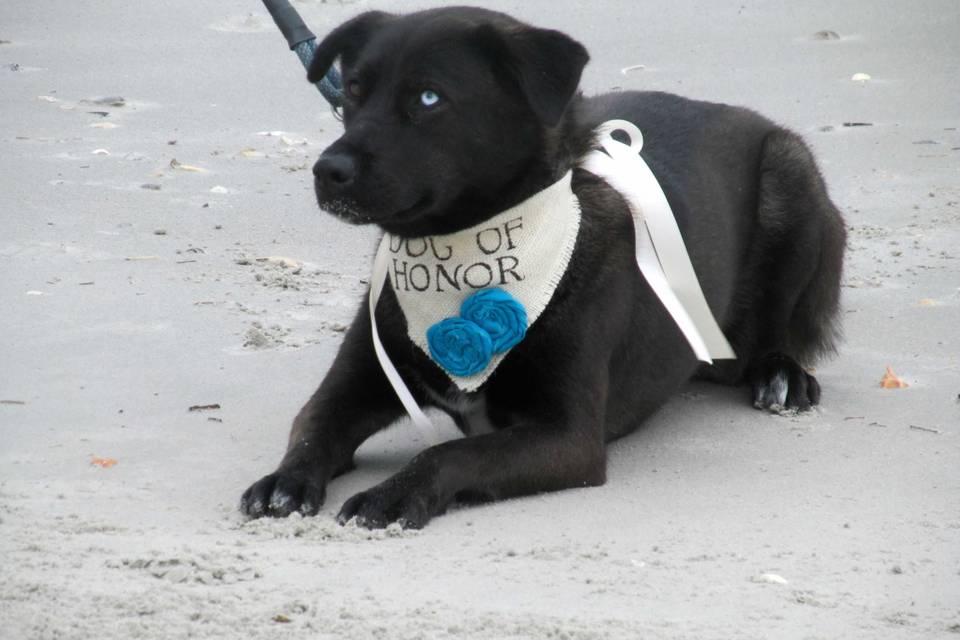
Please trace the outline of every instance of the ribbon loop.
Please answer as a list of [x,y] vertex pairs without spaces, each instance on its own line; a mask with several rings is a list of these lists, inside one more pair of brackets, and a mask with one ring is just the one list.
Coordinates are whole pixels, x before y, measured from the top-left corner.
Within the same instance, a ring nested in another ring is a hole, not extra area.
[[[628,121],[620,119],[614,119],[602,123],[596,130],[598,137],[598,141],[613,158],[613,153],[619,152],[619,147],[612,150],[607,146],[616,146],[604,144],[608,141],[615,143],[622,146],[627,146],[634,152],[639,154],[642,149],[644,141],[642,133],[637,126]],[[631,143],[624,145],[612,137],[612,133],[616,131],[620,131],[626,134]]]

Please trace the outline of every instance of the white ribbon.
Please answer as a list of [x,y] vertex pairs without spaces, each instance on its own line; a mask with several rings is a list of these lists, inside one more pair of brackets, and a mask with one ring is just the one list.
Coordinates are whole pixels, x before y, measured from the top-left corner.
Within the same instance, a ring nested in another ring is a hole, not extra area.
[[387,243],[380,243],[374,262],[369,299],[369,309],[372,338],[376,355],[383,370],[388,380],[411,419],[417,429],[430,445],[439,443],[441,439],[436,428],[420,408],[387,354],[380,339],[376,319],[376,307],[382,293],[387,274],[387,263],[389,250]]
[[[671,208],[656,178],[639,153],[643,144],[642,134],[636,126],[625,120],[610,120],[598,127],[598,141],[605,151],[593,151],[580,163],[584,169],[600,177],[625,197],[633,215],[636,238],[636,260],[641,272],[682,332],[699,360],[710,363],[715,359],[732,359],[736,357],[707,305]],[[441,439],[437,430],[421,409],[388,356],[379,337],[375,311],[388,275],[388,243],[381,242],[374,261],[369,299],[369,308],[372,339],[377,358],[390,384],[416,427],[429,444],[436,444]],[[622,144],[611,137],[613,131],[623,131],[630,139],[630,144]]]
[[[643,143],[642,134],[634,124],[624,120],[610,120],[598,127],[598,141],[607,153],[598,150],[590,153],[581,164],[584,169],[602,178],[612,187],[622,194],[629,205],[634,219],[636,239],[636,259],[641,272],[682,332],[699,360],[710,363],[715,359],[735,359],[736,355],[723,334],[706,302],[671,208],[658,181],[640,154]],[[610,136],[615,130],[628,134],[630,145],[619,142]]]

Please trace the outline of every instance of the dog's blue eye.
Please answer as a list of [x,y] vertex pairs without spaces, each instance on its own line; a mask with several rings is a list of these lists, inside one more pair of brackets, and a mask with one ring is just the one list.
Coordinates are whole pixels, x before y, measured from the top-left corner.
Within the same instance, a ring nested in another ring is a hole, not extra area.
[[440,100],[440,96],[435,92],[431,90],[424,90],[420,95],[420,101],[423,106],[427,107],[431,107],[436,105]]

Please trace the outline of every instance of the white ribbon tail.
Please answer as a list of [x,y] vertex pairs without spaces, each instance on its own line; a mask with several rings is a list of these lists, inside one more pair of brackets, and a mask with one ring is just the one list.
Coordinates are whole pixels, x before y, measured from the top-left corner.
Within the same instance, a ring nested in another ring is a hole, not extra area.
[[[737,357],[715,319],[706,301],[668,201],[656,178],[639,153],[643,143],[640,131],[632,123],[621,120],[611,120],[598,127],[598,140],[608,155],[598,151],[588,155],[582,166],[587,170],[605,179],[611,186],[622,194],[629,205],[634,219],[637,248],[637,262],[642,274],[681,330],[699,360],[710,363],[715,359],[732,359]],[[617,141],[609,135],[618,130],[628,134],[631,140],[629,145]]]
[[705,362],[712,363],[710,352],[695,323],[672,288],[657,257],[650,234],[645,224],[641,220],[636,220],[637,228],[636,234],[637,242],[637,262],[642,274],[651,288],[672,317],[692,348],[698,360]]
[[435,427],[419,406],[390,359],[380,339],[376,319],[375,311],[387,277],[388,246],[387,242],[381,242],[375,258],[370,285],[369,306],[372,339],[375,353],[383,371],[401,403],[410,417],[414,425],[429,445],[437,444],[441,441]]

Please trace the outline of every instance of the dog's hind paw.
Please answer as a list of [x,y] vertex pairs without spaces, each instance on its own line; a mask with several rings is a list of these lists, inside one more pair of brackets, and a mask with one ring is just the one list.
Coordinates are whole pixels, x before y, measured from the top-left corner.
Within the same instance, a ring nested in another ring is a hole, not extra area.
[[820,386],[816,379],[808,373],[793,359],[781,353],[773,353],[751,362],[748,372],[748,380],[751,385],[753,404],[756,408],[777,412],[794,410],[805,411],[818,404],[820,399]]

